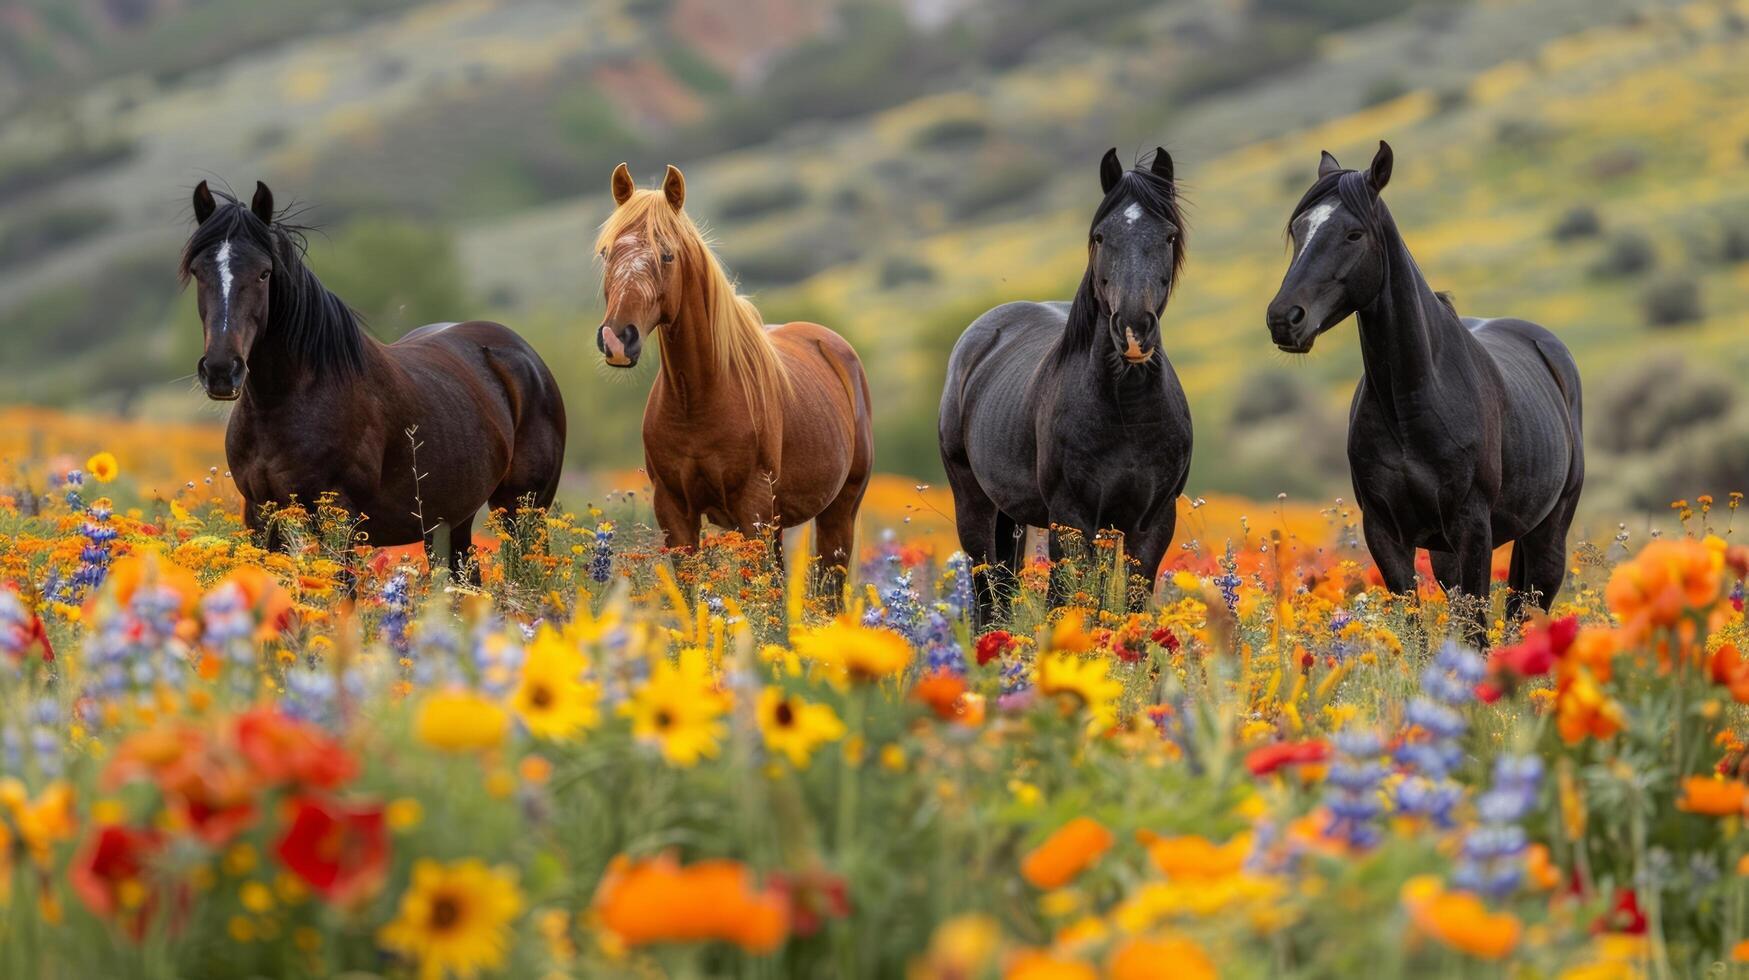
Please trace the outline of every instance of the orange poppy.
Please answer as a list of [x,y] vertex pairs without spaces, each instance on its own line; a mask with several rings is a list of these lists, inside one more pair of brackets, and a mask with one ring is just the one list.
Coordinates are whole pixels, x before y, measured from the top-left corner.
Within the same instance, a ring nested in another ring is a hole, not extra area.
[[1092,818],[1080,817],[1070,821],[1025,856],[1021,865],[1022,876],[1037,888],[1049,890],[1061,887],[1076,878],[1109,849],[1113,842],[1112,833]]

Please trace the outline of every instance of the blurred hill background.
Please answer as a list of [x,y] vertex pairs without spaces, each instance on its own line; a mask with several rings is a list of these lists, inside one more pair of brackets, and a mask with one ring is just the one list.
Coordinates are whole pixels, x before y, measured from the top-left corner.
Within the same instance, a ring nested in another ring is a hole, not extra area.
[[313,266],[387,340],[428,320],[498,318],[530,336],[565,384],[574,466],[615,470],[640,463],[638,422],[653,367],[610,374],[593,349],[601,292],[591,247],[613,165],[626,159],[642,181],[674,162],[688,173],[689,203],[769,320],[814,319],[845,333],[871,363],[881,469],[935,479],[935,410],[946,355],[959,331],[984,308],[1011,298],[1067,298],[1080,274],[1100,152],[1115,143],[1128,158],[1167,145],[1192,205],[1188,268],[1166,318],[1165,345],[1191,396],[1199,444],[1190,490],[1317,500],[1347,494],[1345,411],[1360,365],[1352,324],[1338,329],[1307,359],[1290,359],[1269,345],[1262,312],[1286,265],[1282,222],[1314,174],[1320,148],[1360,167],[1381,137],[1394,143],[1398,164],[1387,198],[1424,272],[1468,314],[1523,316],[1547,324],[1574,348],[1586,379],[1591,515],[1662,510],[1671,497],[1749,489],[1749,346],[1743,342],[1749,255],[1749,0],[1031,0],[3,0],[0,28],[0,399],[182,422],[223,418],[190,384],[200,325],[173,272],[189,224],[188,189],[205,176],[246,191],[262,178],[325,232],[312,240]]

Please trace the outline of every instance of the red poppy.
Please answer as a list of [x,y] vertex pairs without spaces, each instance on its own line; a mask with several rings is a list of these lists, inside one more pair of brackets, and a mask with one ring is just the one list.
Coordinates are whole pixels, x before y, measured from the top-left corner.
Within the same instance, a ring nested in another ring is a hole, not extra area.
[[1523,680],[1548,674],[1573,644],[1579,632],[1577,616],[1569,616],[1543,625],[1530,627],[1520,643],[1497,649],[1490,657],[1488,663],[1489,679],[1476,687],[1476,695],[1485,702],[1492,703]]
[[790,911],[791,929],[796,936],[812,936],[819,931],[826,920],[846,918],[851,912],[847,880],[843,877],[822,869],[802,872],[792,875],[773,873],[768,877],[769,886],[787,899]]
[[1176,652],[1180,647],[1180,642],[1176,636],[1170,629],[1162,627],[1154,631],[1151,635],[1152,641],[1163,647],[1170,652]]
[[[7,635],[0,636],[0,649],[4,649],[15,654],[17,660],[22,661],[25,655],[34,649],[40,648],[42,661],[47,664],[54,661],[54,653],[46,632],[45,625],[38,614],[27,609],[24,622],[7,627]],[[20,598],[21,606],[24,601]]]
[[275,851],[284,865],[317,893],[332,902],[347,902],[369,895],[382,880],[388,866],[389,850],[382,806],[351,806],[302,797],[295,802],[296,811]]
[[1631,888],[1618,890],[1612,908],[1592,923],[1591,930],[1593,934],[1612,933],[1635,935],[1644,935],[1647,931],[1648,921],[1638,905],[1636,891]]
[[154,906],[151,885],[146,879],[149,862],[163,847],[164,837],[156,831],[106,824],[90,836],[74,859],[68,873],[70,886],[85,906],[100,918],[118,918],[126,913],[125,930],[136,940],[144,935]]
[[1003,630],[996,630],[985,634],[978,639],[976,646],[976,660],[981,667],[1000,657],[1014,645],[1013,635]]
[[313,725],[290,718],[271,708],[263,707],[254,709],[238,717],[236,730],[239,750],[266,783],[295,783],[307,788],[331,789],[350,780],[358,772],[355,760],[338,742]]
[[1330,747],[1326,742],[1314,739],[1297,742],[1282,742],[1254,749],[1246,756],[1246,765],[1253,775],[1260,776],[1267,775],[1287,766],[1321,763],[1330,757]]
[[252,773],[234,766],[204,766],[190,771],[175,784],[165,786],[165,791],[176,798],[194,834],[211,847],[222,846],[253,824],[257,813],[254,796],[255,782]]

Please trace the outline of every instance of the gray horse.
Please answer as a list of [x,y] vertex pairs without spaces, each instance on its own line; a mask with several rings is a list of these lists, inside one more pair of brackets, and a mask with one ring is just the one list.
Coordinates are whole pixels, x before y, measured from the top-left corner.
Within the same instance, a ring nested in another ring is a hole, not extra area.
[[[1110,527],[1124,533],[1126,549],[1151,579],[1156,573],[1175,533],[1177,499],[1185,484],[1191,456],[1191,419],[1182,386],[1160,347],[1160,318],[1184,259],[1183,226],[1170,155],[1158,148],[1150,166],[1124,172],[1114,148],[1100,162],[1103,198],[1094,214],[1088,237],[1089,263],[1072,303],[1009,303],[982,314],[963,334],[950,357],[939,417],[940,450],[954,496],[959,540],[975,566],[990,566],[978,575],[979,622],[986,626],[1005,602],[1026,526],[1074,528],[1088,535]],[[1062,554],[1059,535],[1052,533],[1053,556]]]
[[1523,320],[1460,318],[1444,294],[1436,294],[1424,280],[1380,195],[1392,172],[1392,150],[1383,141],[1367,172],[1345,170],[1326,152],[1317,177],[1288,222],[1296,253],[1266,316],[1272,339],[1284,352],[1307,353],[1317,336],[1357,313],[1364,371],[1353,400],[1347,449],[1367,546],[1389,590],[1409,593],[1415,586],[1415,548],[1428,548],[1435,577],[1448,592],[1460,592],[1477,604],[1477,627],[1483,626],[1494,548],[1515,541],[1509,572],[1508,621],[1515,621],[1528,594],[1548,610],[1565,579],[1567,535],[1583,486],[1582,403],[1578,367],[1565,345],[1545,328]]

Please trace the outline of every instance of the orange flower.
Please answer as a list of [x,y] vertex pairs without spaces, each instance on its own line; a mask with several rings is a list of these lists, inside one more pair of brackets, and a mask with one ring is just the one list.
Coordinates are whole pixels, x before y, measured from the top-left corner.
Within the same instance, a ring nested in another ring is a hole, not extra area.
[[1004,980],[1097,980],[1098,975],[1093,966],[1040,950],[1027,950],[1016,955],[1003,974]]
[[1682,782],[1682,795],[1676,804],[1677,808],[1686,812],[1710,816],[1728,816],[1742,813],[1749,800],[1749,787],[1740,781],[1702,776],[1690,776]]
[[1714,651],[1709,661],[1709,673],[1714,682],[1727,688],[1733,699],[1739,703],[1749,703],[1749,662],[1746,662],[1734,644],[1725,642]]
[[962,678],[946,670],[933,672],[919,679],[912,688],[912,697],[928,706],[940,720],[949,721],[956,719],[961,713],[961,700],[967,688]]
[[1112,980],[1217,980],[1218,970],[1205,951],[1193,941],[1179,937],[1151,939],[1138,937],[1127,941],[1118,947],[1108,963],[1107,976]]
[[1417,931],[1434,938],[1445,945],[1481,959],[1496,960],[1504,958],[1516,948],[1522,932],[1522,924],[1510,913],[1490,913],[1479,898],[1467,892],[1445,890],[1443,884],[1434,876],[1424,875],[1409,880],[1402,888],[1402,900]]
[[249,710],[238,718],[236,724],[237,746],[261,780],[271,783],[294,783],[306,788],[331,789],[350,780],[357,772],[357,763],[347,750],[325,732],[314,725],[288,717],[268,706]]
[[1557,663],[1556,672],[1559,685],[1563,687],[1572,680],[1580,669],[1588,671],[1599,683],[1608,683],[1613,675],[1613,660],[1622,645],[1616,630],[1588,627],[1581,630]]
[[143,585],[149,584],[164,587],[175,593],[180,601],[179,612],[184,617],[193,614],[202,593],[197,578],[193,572],[156,553],[147,552],[143,554],[126,555],[115,560],[105,579],[105,587],[111,590],[118,604],[125,607],[130,603],[135,592]]
[[1526,879],[1532,888],[1541,891],[1551,890],[1561,884],[1563,879],[1559,867],[1553,863],[1547,846],[1539,843],[1530,845],[1526,852]]
[[1722,584],[1723,553],[1705,543],[1689,539],[1652,541],[1632,560],[1616,567],[1606,589],[1606,601],[1631,637],[1638,639],[1654,628],[1674,626],[1686,610],[1707,610],[1718,597]]
[[662,942],[731,941],[750,953],[772,952],[784,943],[789,931],[788,908],[783,896],[774,889],[755,890],[746,866],[729,860],[706,860],[683,868],[671,855],[634,861],[621,855],[613,860],[597,891],[593,904],[603,927],[631,946]]
[[1749,962],[1749,940],[1744,940],[1739,942],[1733,946],[1731,953],[1731,959],[1735,962]]
[[1556,707],[1557,713],[1557,729],[1563,740],[1569,744],[1576,744],[1588,736],[1599,739],[1610,738],[1623,727],[1625,717],[1621,706],[1598,685],[1588,671],[1580,670],[1569,685],[1558,695]]
[[1158,869],[1169,878],[1176,880],[1213,880],[1239,873],[1251,849],[1250,834],[1239,834],[1227,843],[1218,845],[1200,836],[1189,836],[1155,839],[1147,842],[1149,856]]
[[1037,888],[1049,890],[1063,886],[1077,877],[1100,857],[1113,844],[1113,837],[1109,830],[1090,818],[1078,817],[1066,824],[1024,857],[1021,866],[1022,876]]
[[255,635],[257,642],[264,642],[277,636],[287,623],[294,605],[291,595],[270,572],[258,565],[240,565],[227,574],[215,587],[215,591],[228,587],[235,587],[243,598],[245,606],[251,610],[258,625]]

